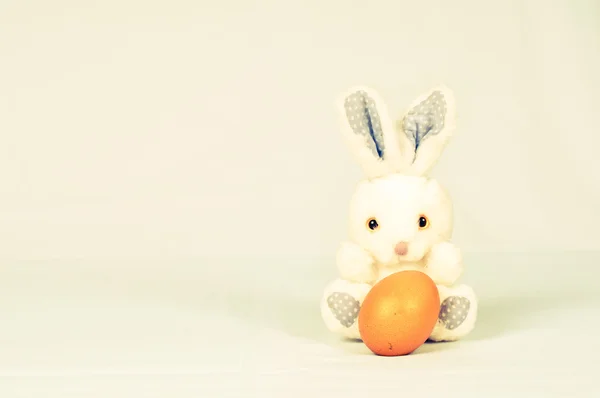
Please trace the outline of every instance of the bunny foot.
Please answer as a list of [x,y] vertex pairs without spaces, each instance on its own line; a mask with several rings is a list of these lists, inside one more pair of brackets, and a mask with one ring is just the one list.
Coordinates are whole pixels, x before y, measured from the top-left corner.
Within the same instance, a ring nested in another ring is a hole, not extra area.
[[438,290],[440,295],[441,305],[438,320],[428,340],[437,342],[458,340],[465,336],[473,330],[476,321],[478,308],[477,299],[474,292],[471,287],[464,285],[449,287],[438,285]]
[[337,279],[329,284],[326,288],[320,304],[321,310],[321,314],[327,328],[332,332],[350,339],[360,339],[360,334],[358,328],[358,314],[364,298],[370,290],[372,286],[365,283],[356,283],[341,279]]

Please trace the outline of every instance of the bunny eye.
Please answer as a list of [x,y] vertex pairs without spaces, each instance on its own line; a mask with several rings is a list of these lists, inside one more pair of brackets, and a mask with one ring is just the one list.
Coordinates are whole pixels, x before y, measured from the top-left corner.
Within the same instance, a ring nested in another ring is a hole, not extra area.
[[373,231],[379,228],[379,225],[376,219],[374,218],[369,218],[371,219],[367,220],[367,227],[371,230]]
[[429,225],[429,221],[426,216],[422,215],[421,215],[418,221],[419,229],[424,229],[428,227]]

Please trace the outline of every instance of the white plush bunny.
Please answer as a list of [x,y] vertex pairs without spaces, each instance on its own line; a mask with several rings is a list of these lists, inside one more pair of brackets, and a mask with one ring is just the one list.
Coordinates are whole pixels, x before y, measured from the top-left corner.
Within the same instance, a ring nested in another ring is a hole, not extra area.
[[448,88],[440,86],[423,95],[414,102],[399,123],[394,125],[388,115],[386,105],[372,89],[365,87],[354,87],[343,95],[338,104],[343,126],[343,136],[355,158],[363,168],[366,178],[358,184],[350,203],[350,240],[342,244],[337,254],[337,264],[341,278],[334,281],[327,286],[321,302],[321,313],[328,329],[348,338],[360,339],[357,319],[363,299],[374,283],[394,272],[405,270],[420,270],[430,276],[438,286],[441,302],[441,308],[438,321],[430,337],[431,341],[452,341],[463,337],[474,328],[477,312],[477,298],[469,286],[456,283],[463,270],[461,251],[449,241],[453,230],[452,203],[447,193],[437,181],[426,176],[437,160],[455,128],[455,107],[453,95]]

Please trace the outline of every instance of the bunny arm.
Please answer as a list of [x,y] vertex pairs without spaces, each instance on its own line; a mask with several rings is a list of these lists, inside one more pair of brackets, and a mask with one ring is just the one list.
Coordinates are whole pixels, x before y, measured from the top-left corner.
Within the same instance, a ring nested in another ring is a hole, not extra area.
[[343,242],[337,251],[336,262],[341,278],[351,282],[364,283],[372,283],[376,280],[377,276],[374,258],[365,250],[358,245],[352,242]]
[[456,246],[449,242],[441,242],[432,247],[426,258],[425,267],[427,274],[433,279],[436,284],[447,286],[453,285],[463,273],[463,265],[461,252]]

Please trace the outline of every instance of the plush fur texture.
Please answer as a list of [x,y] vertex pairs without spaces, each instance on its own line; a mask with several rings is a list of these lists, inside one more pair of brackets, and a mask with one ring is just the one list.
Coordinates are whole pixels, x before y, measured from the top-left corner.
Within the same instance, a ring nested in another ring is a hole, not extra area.
[[455,129],[454,97],[446,86],[439,86],[417,98],[398,122],[392,123],[385,105],[375,90],[365,87],[355,87],[347,91],[338,102],[342,125],[342,134],[351,152],[364,171],[366,178],[358,184],[350,202],[349,240],[341,244],[336,257],[340,278],[327,285],[321,303],[321,314],[329,330],[349,338],[359,339],[357,316],[362,301],[374,283],[395,272],[406,270],[419,270],[428,274],[439,287],[441,306],[438,322],[429,339],[435,341],[450,341],[462,338],[474,328],[477,312],[477,299],[471,287],[456,284],[463,271],[461,251],[450,242],[453,228],[452,203],[448,194],[438,182],[426,175],[436,162]]

